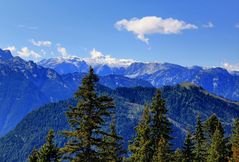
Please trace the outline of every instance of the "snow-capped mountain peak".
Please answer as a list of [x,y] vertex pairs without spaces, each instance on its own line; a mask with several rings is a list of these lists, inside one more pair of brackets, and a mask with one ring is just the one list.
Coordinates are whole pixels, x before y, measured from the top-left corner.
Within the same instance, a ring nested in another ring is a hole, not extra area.
[[94,49],[90,52],[91,56],[92,57],[83,57],[83,58],[76,56],[69,56],[71,55],[66,56],[62,56],[54,58],[46,59],[43,60],[38,63],[41,65],[47,65],[47,67],[54,67],[60,64],[71,64],[77,67],[81,66],[82,63],[85,63],[89,65],[90,66],[96,67],[97,66],[106,65],[110,67],[111,68],[120,68],[124,67],[125,68],[129,66],[133,63],[135,62],[137,62],[132,59],[120,59],[112,57],[109,55],[105,55],[99,51],[98,51],[95,49]]
[[86,61],[86,62],[92,66],[99,65],[99,64],[104,65],[108,65],[110,67],[127,67],[131,65],[131,64],[135,62],[133,59],[120,59],[112,57],[109,55],[105,55],[99,51],[98,51],[95,49],[94,49],[90,52],[91,56],[90,58],[84,58],[82,59]]

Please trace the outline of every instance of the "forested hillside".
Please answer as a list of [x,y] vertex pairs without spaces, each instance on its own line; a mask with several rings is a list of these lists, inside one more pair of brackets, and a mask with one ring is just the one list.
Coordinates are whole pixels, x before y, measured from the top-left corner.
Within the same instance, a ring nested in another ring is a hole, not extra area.
[[[216,96],[209,93],[200,87],[186,83],[185,84],[174,86],[167,86],[161,89],[163,98],[165,99],[168,112],[169,121],[173,124],[173,132],[172,136],[174,136],[173,148],[180,147],[183,143],[184,138],[186,133],[186,129],[193,130],[196,123],[196,118],[199,113],[203,121],[210,117],[211,115],[216,114],[219,119],[220,119],[225,130],[226,135],[230,133],[232,123],[235,118],[239,116],[239,108],[238,104]],[[53,128],[57,133],[56,140],[59,145],[63,145],[64,139],[60,134],[61,130],[69,129],[65,115],[69,105],[75,104],[74,99],[46,105],[30,113],[18,124],[16,128],[0,140],[0,151],[1,159],[10,159],[12,160],[17,159],[21,161],[25,160],[34,146],[39,147],[43,144],[46,135],[50,128]],[[156,89],[152,88],[144,88],[140,87],[134,88],[119,88],[115,90],[112,90],[106,87],[99,85],[97,89],[99,94],[108,94],[114,98],[116,105],[117,128],[119,133],[124,139],[124,147],[126,148],[130,140],[135,134],[134,127],[137,125],[142,113],[144,103],[150,103]]]

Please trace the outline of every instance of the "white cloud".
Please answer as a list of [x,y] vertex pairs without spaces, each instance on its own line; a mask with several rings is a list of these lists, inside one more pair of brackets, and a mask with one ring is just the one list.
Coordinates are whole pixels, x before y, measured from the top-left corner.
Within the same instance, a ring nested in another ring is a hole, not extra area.
[[17,51],[18,56],[22,57],[23,58],[30,58],[37,59],[41,58],[41,55],[38,53],[32,50],[28,49],[28,47],[24,47],[19,51]]
[[32,39],[32,40],[29,41],[35,46],[42,47],[40,46],[51,47],[52,43],[53,42],[46,40],[48,41],[36,41]]
[[112,67],[128,66],[134,62],[135,62],[134,60],[130,59],[120,59],[114,58],[109,55],[106,55],[99,51],[95,49],[92,49],[90,52],[91,58],[83,58],[83,60],[84,60],[89,63],[89,64],[93,66],[99,64],[106,64]]
[[63,47],[59,44],[57,44],[57,51],[64,57],[69,57],[70,56],[67,51],[66,48]]
[[103,58],[104,56],[101,52],[96,50],[97,49],[92,49],[94,50],[90,51],[91,58]]
[[207,22],[209,23],[207,24],[202,25],[202,27],[207,28],[213,28],[214,26],[215,25],[211,22]]
[[226,63],[223,64],[223,67],[229,71],[239,71],[239,63],[237,64],[230,64],[226,62]]
[[145,37],[145,35],[156,34],[177,34],[187,29],[196,29],[198,28],[196,25],[187,23],[181,20],[179,20],[171,18],[164,19],[160,17],[152,16],[148,16],[140,19],[136,18],[133,18],[129,20],[125,19],[123,19],[115,23],[115,28],[118,30],[120,30],[124,29],[130,32],[132,32],[136,35],[138,39],[148,44],[149,40],[149,38]]
[[10,50],[12,54],[13,53],[16,51],[16,47],[14,46],[10,46],[3,49],[6,50]]

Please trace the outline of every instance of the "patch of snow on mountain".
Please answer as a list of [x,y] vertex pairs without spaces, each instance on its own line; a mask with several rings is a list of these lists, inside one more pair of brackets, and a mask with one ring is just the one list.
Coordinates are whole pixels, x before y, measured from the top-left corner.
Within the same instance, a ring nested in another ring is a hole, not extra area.
[[39,62],[41,66],[42,65],[47,65],[47,66],[52,68],[57,65],[59,64],[66,63],[72,64],[77,67],[79,67],[81,62],[85,61],[88,65],[90,65],[94,67],[100,65],[107,65],[110,67],[114,67],[118,68],[123,67],[127,67],[131,65],[131,64],[135,62],[133,59],[120,59],[112,57],[109,55],[105,55],[98,51],[94,49],[90,52],[91,56],[92,57],[85,58],[81,58],[77,56],[62,56],[54,58],[48,59],[43,60]]
[[99,51],[98,51],[95,49],[94,49],[90,52],[91,56],[90,58],[84,58],[82,59],[86,61],[86,62],[92,66],[95,66],[100,64],[104,64],[109,66],[110,67],[127,67],[136,61],[132,60],[133,59],[120,59],[114,58],[109,55],[105,55]]

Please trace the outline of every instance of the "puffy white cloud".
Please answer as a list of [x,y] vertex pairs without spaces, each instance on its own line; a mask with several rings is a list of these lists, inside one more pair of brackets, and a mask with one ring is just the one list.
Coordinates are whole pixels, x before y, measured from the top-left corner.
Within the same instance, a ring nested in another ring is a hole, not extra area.
[[69,57],[70,56],[67,51],[66,48],[63,47],[59,44],[57,44],[57,51],[64,57]]
[[16,52],[16,47],[14,46],[10,46],[3,49],[6,50],[10,50],[12,54],[13,53]]
[[103,58],[104,56],[101,52],[96,50],[97,49],[92,49],[94,50],[90,51],[90,54],[92,58]]
[[149,38],[145,37],[145,35],[156,34],[177,34],[187,29],[196,29],[198,28],[196,25],[184,22],[184,21],[171,18],[164,19],[160,17],[152,16],[148,16],[140,19],[137,18],[133,18],[129,20],[125,19],[123,19],[115,23],[115,28],[118,30],[122,30],[124,29],[130,32],[132,32],[136,35],[138,39],[146,43],[150,42],[149,41]]
[[229,71],[239,71],[239,63],[237,64],[230,64],[226,62],[226,63],[223,64],[223,67]]
[[209,23],[207,24],[202,25],[202,27],[207,28],[213,28],[214,26],[215,25],[211,22],[207,22]]
[[28,49],[28,47],[24,47],[19,51],[17,51],[18,56],[22,57],[23,58],[30,58],[37,59],[41,58],[41,55],[38,53],[32,50]]
[[52,42],[47,40],[45,41],[36,41],[32,39],[32,40],[29,41],[35,46],[42,47],[40,46],[51,47],[52,43]]
[[90,52],[91,58],[83,58],[83,60],[84,60],[89,63],[89,64],[93,66],[99,64],[106,64],[112,67],[115,67],[128,66],[134,62],[135,62],[134,60],[130,59],[119,59],[109,56],[111,55],[106,55],[99,51],[95,49],[92,49]]

